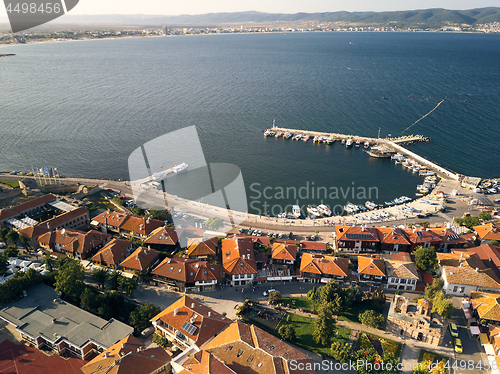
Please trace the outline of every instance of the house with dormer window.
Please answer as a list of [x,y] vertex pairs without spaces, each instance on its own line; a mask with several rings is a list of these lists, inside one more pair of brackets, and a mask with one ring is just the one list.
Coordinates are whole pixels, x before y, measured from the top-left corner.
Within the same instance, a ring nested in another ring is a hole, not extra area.
[[344,251],[358,253],[362,253],[377,252],[379,247],[380,240],[378,230],[373,227],[366,227],[362,226],[358,227],[337,225],[333,234],[334,236],[335,251]]
[[258,271],[254,255],[253,243],[251,239],[234,236],[235,237],[224,239],[222,241],[222,256],[223,268],[227,282],[234,286],[252,284]]

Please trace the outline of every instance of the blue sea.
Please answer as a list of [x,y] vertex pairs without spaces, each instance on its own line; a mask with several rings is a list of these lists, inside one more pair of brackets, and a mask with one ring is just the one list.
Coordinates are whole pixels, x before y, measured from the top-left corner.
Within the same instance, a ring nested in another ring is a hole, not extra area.
[[[412,150],[466,176],[500,177],[500,63],[500,34],[408,33],[280,33],[271,34],[212,35],[117,39],[2,46],[0,53],[16,53],[14,57],[0,58],[0,170],[31,171],[31,167],[57,167],[61,175],[128,179],[127,159],[132,151],[146,142],[174,130],[195,124],[208,163],[233,163],[241,168],[252,212],[276,214],[290,204],[326,203],[332,205],[373,200],[379,203],[403,195],[413,196],[420,178],[388,160],[373,159],[360,149],[347,149],[338,142],[330,146],[264,137],[262,131],[276,121],[276,126],[371,136],[397,136],[445,99],[435,111],[409,129],[404,134],[421,134],[431,138],[431,142],[410,146]],[[340,196],[330,194],[336,189]]]

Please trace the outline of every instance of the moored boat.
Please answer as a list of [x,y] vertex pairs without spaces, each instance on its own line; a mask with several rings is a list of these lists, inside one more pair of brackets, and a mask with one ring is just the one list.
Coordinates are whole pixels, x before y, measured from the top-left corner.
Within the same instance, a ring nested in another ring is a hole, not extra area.
[[332,211],[328,208],[329,207],[323,204],[319,204],[317,208],[322,215],[326,216],[330,216],[332,215]]
[[292,213],[295,218],[300,218],[301,216],[301,210],[299,206],[300,205],[293,205],[292,209]]

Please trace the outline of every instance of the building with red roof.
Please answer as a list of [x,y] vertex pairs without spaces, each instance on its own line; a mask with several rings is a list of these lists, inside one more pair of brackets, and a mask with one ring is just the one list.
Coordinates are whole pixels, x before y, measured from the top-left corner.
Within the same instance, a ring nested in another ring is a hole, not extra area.
[[350,226],[336,225],[335,228],[335,249],[338,251],[345,251],[358,253],[363,252],[377,252],[380,242],[379,233],[376,228]]
[[494,240],[500,242],[500,230],[496,225],[492,223],[488,223],[488,224],[477,226],[474,227],[474,231],[476,232],[478,237],[481,242],[481,244],[486,244],[490,241]]
[[91,224],[93,227],[98,228],[105,232],[109,230],[118,234],[130,237],[135,237],[145,239],[156,229],[165,225],[165,222],[160,220],[132,215],[130,214],[118,212],[112,212],[108,210],[93,218]]
[[453,248],[460,248],[469,242],[461,236],[450,229],[443,227],[440,228],[431,228],[430,230],[441,238],[441,241],[439,245],[436,249],[442,252],[447,252]]
[[442,241],[441,236],[435,233],[429,229],[423,228],[415,228],[411,229],[403,229],[407,237],[411,244],[410,247],[410,252],[414,251],[417,247],[421,246],[427,248],[432,246],[438,249],[440,246]]
[[405,252],[398,252],[382,256],[383,257],[385,264],[387,279],[387,288],[390,289],[400,290],[415,291],[418,283],[420,280],[420,274],[415,264],[412,260],[410,254]]
[[156,332],[163,336],[183,351],[195,344],[198,348],[218,334],[229,325],[233,321],[216,312],[212,309],[202,304],[187,296],[183,296],[157,315],[151,319]]
[[171,252],[179,248],[179,240],[178,233],[175,228],[169,227],[165,225],[156,228],[152,231],[144,241],[145,245],[149,246],[154,249],[167,251]]
[[292,269],[296,263],[297,257],[297,246],[290,244],[278,243],[274,243],[271,250],[272,254],[271,255],[273,267],[282,268],[288,268]]
[[68,229],[57,229],[39,236],[37,240],[40,247],[56,252],[63,253],[67,256],[79,259],[86,259],[90,257],[94,254],[106,244],[110,238],[110,235],[94,230],[86,232]]
[[407,237],[405,232],[401,228],[378,227],[379,234],[380,240],[380,248],[382,252],[409,252],[411,247],[411,243]]
[[166,258],[150,272],[152,276],[155,280],[181,292],[186,292],[187,290],[200,292],[215,289],[217,284],[221,282],[222,276],[220,265],[213,265],[205,261],[180,257],[174,257],[172,258]]
[[188,245],[186,250],[187,254],[190,258],[204,259],[211,258],[215,258],[217,253],[218,240],[215,236],[214,238],[196,238],[188,239]]
[[326,242],[306,241],[302,241],[300,244],[301,250],[304,252],[326,254],[326,253],[328,249],[328,245]]
[[45,195],[11,207],[0,209],[0,228],[13,228],[7,224],[7,220],[14,218],[22,218],[37,213],[50,202],[51,202],[57,199],[54,196],[50,194]]
[[159,259],[160,252],[155,250],[142,247],[138,247],[130,256],[120,263],[120,266],[124,272],[134,273],[136,271],[142,272],[144,274],[148,273],[154,266],[158,263]]
[[485,267],[492,269],[496,275],[500,278],[500,247],[488,244],[484,244],[466,249],[467,252],[473,253],[477,254],[482,261]]
[[343,281],[348,277],[349,273],[348,267],[349,265],[349,259],[345,258],[336,257],[317,254],[303,253],[301,258],[300,267],[300,275],[299,280],[314,282],[319,283],[319,282],[326,283],[333,279]]
[[251,239],[234,236],[235,237],[224,239],[222,241],[222,255],[223,269],[228,282],[235,286],[240,285],[245,285],[253,282],[256,274],[258,273],[254,254],[253,243]]
[[385,264],[383,259],[378,255],[374,255],[370,256],[358,256],[358,280],[361,282],[370,282],[380,284],[385,282],[387,278],[385,268]]
[[109,242],[91,258],[91,261],[96,264],[107,267],[113,269],[118,269],[119,265],[124,259],[128,257],[132,248],[132,242],[125,240],[114,238]]

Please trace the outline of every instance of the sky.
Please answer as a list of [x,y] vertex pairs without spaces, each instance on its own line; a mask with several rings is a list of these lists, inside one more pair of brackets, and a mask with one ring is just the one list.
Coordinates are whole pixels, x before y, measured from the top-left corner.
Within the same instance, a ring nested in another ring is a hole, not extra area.
[[[232,0],[184,0],[180,1],[158,0],[80,0],[77,6],[70,13],[75,15],[110,14],[140,14],[163,15],[196,14],[219,12],[258,11],[276,13],[320,12],[349,11],[383,11],[434,8],[459,9],[469,9],[490,6],[500,6],[500,0],[372,0],[306,0],[254,0],[250,1]],[[0,18],[6,18],[5,8],[0,6]]]

